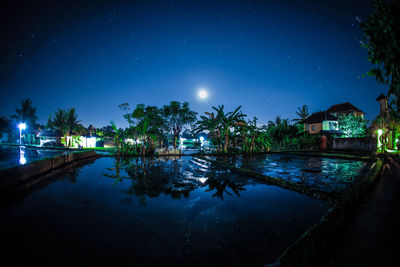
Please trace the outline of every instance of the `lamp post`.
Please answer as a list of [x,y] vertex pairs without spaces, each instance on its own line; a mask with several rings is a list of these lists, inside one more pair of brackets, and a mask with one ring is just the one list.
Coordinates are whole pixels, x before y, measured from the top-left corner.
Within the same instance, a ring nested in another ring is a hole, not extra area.
[[26,124],[24,123],[20,123],[18,126],[18,127],[20,131],[20,137],[19,135],[20,139],[19,137],[20,141],[20,146],[22,144],[21,141],[21,136],[22,130],[25,130],[26,128]]

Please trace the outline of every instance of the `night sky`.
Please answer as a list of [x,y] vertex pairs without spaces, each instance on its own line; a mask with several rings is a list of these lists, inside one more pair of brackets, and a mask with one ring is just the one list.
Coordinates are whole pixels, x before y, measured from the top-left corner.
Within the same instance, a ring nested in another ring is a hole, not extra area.
[[[190,102],[192,109],[200,113],[211,110],[211,106],[223,104],[230,110],[241,104],[248,117],[258,116],[260,124],[279,116],[294,118],[296,108],[306,103],[313,112],[326,109],[335,103],[350,102],[365,112],[368,119],[374,119],[380,109],[374,98],[388,89],[378,85],[372,77],[362,77],[371,66],[367,59],[367,51],[360,47],[361,32],[355,17],[365,18],[370,12],[369,1],[215,1],[96,1],[57,1],[26,3],[18,0],[0,4],[1,18],[0,84],[1,88],[0,115],[11,115],[22,99],[28,97],[32,99],[41,123],[45,124],[49,113],[59,108],[76,107],[78,115],[85,127],[92,123],[95,127],[101,127],[113,120],[120,126],[127,126],[117,105],[126,102],[135,105],[139,103],[161,106],[174,100]],[[208,88],[209,99],[198,100],[197,92],[200,87]]]

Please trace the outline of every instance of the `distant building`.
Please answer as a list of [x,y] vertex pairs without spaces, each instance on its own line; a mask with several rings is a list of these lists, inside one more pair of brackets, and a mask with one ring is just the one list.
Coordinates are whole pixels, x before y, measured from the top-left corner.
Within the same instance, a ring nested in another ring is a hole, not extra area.
[[43,129],[38,132],[37,137],[39,138],[40,142],[40,146],[48,146],[46,145],[53,146],[61,146],[61,138],[63,137],[63,133],[61,131],[57,130],[50,130],[52,129],[45,130]]
[[359,109],[347,101],[346,103],[338,104],[332,106],[328,109],[326,111],[322,111],[314,113],[300,123],[304,123],[304,130],[311,134],[317,134],[321,131],[339,131],[339,127],[338,118],[339,116],[348,115],[353,115],[359,117],[364,117],[364,112]]
[[88,128],[87,129],[87,135],[90,136],[96,136],[96,128],[92,125],[90,124]]
[[93,125],[89,125],[89,126],[87,129],[87,134],[83,136],[81,136],[79,140],[79,144],[81,147],[88,148],[92,148],[96,147],[103,146],[103,142],[101,141],[101,137],[96,134],[96,129]]
[[322,111],[311,114],[307,119],[306,119],[301,122],[304,123],[304,129],[305,131],[310,133],[311,134],[316,134],[320,132],[321,130],[328,131],[337,131],[338,129],[338,123],[337,118],[326,111]]

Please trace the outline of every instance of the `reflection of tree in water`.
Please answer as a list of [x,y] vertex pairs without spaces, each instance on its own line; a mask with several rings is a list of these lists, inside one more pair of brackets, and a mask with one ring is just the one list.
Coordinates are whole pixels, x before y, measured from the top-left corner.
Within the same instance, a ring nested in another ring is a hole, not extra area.
[[248,180],[243,177],[238,178],[236,175],[232,175],[230,172],[226,171],[224,172],[220,172],[216,173],[211,171],[210,175],[204,185],[209,187],[204,191],[209,192],[215,190],[217,191],[212,196],[217,197],[222,200],[224,199],[224,193],[232,197],[232,193],[228,191],[230,189],[236,196],[240,197],[240,191],[246,190],[245,185],[248,185]]
[[95,161],[95,159],[91,159],[93,160],[86,161],[79,164],[79,165],[68,168],[63,179],[68,179],[70,182],[75,183],[76,183],[77,179],[77,177],[79,177],[81,170],[85,167],[94,163]]
[[[205,192],[217,191],[212,195],[222,200],[225,194],[232,196],[234,194],[240,197],[240,191],[245,190],[245,185],[250,183],[248,179],[235,176],[227,170],[221,171],[221,169],[210,166],[205,169],[198,166],[195,161],[188,161],[177,158],[166,157],[162,158],[140,157],[128,159],[114,158],[114,168],[108,168],[116,174],[103,174],[107,177],[116,179],[116,183],[125,179],[132,180],[129,189],[125,192],[129,195],[134,195],[139,198],[139,203],[146,206],[146,197],[158,197],[161,195],[168,195],[175,199],[179,199],[185,197],[189,197],[189,193],[199,187],[208,187]],[[120,173],[122,168],[127,173],[129,177],[121,177]]]
[[182,161],[175,158],[173,159],[166,158],[162,159],[152,158],[135,158],[125,169],[132,181],[132,183],[126,194],[138,196],[141,204],[145,205],[146,197],[157,197],[162,194],[169,195],[173,198],[178,199],[189,196],[190,191],[194,190],[198,186],[194,181],[186,178],[183,171],[184,166]]
[[122,177],[120,176],[121,168],[122,170],[125,166],[129,165],[130,159],[126,157],[114,157],[113,164],[114,167],[112,168],[105,168],[109,171],[115,172],[115,174],[113,174],[103,173],[104,176],[111,178],[116,179],[115,183],[117,183],[123,180],[124,179],[130,179],[130,177]]

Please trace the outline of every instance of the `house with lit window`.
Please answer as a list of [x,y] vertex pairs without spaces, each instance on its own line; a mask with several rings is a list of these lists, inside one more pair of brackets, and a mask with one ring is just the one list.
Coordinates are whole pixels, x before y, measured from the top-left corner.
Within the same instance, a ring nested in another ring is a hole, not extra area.
[[334,116],[326,111],[322,111],[314,113],[304,120],[302,122],[304,125],[304,130],[309,133],[312,134],[318,134],[321,130],[328,131],[335,131],[339,130],[337,117]]
[[99,147],[103,146],[103,142],[101,137],[96,134],[96,128],[92,125],[90,125],[87,129],[87,134],[79,137],[79,146],[86,148],[90,148]]
[[305,131],[311,134],[317,134],[323,131],[330,133],[340,134],[339,130],[339,126],[338,119],[340,116],[349,115],[364,117],[364,112],[359,109],[347,101],[346,103],[337,104],[332,106],[328,109],[326,111],[322,111],[314,113],[301,122],[305,125],[304,126]]

